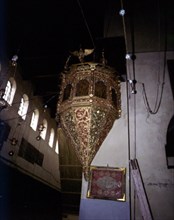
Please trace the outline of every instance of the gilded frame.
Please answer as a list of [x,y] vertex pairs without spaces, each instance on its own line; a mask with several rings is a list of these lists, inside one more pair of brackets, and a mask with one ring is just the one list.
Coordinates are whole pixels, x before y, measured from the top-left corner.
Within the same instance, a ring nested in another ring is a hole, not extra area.
[[102,199],[118,201],[125,201],[126,199],[125,190],[126,184],[125,179],[126,181],[126,168],[124,168],[102,167],[92,166],[90,168],[90,175],[88,185],[87,198],[98,199]]

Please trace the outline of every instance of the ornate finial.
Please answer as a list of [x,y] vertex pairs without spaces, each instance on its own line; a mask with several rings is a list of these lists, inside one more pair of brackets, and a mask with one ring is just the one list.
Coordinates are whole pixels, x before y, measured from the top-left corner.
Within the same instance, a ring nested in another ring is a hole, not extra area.
[[84,57],[90,55],[92,52],[93,54],[94,49],[84,49],[84,51],[81,47],[79,51],[70,52],[72,55],[77,56],[80,62],[83,63],[84,61]]

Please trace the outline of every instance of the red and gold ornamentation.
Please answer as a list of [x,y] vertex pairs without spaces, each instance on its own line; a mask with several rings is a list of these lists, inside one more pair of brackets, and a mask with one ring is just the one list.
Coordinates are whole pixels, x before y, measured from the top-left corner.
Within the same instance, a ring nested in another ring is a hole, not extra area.
[[89,167],[93,159],[113,125],[114,121],[120,117],[121,113],[120,86],[116,71],[112,68],[96,63],[82,63],[78,64],[72,65],[66,73],[62,73],[62,82],[60,95],[57,107],[57,113],[60,119],[60,124],[65,133],[70,140],[82,165],[85,178],[88,181],[89,173]]
[[126,169],[124,168],[120,168],[102,167],[97,167],[91,166],[90,169],[90,180],[88,186],[87,198],[100,199],[105,199],[112,200],[125,201],[125,181]]

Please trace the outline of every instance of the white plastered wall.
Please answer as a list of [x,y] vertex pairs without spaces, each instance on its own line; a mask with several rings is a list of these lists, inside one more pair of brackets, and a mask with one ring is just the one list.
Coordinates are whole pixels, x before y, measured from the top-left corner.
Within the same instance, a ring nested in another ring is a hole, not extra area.
[[[130,120],[131,142],[130,142],[132,158],[136,157],[138,160],[144,184],[154,219],[161,220],[165,219],[170,220],[174,219],[174,213],[173,209],[174,203],[174,170],[167,168],[165,151],[167,128],[170,120],[174,113],[174,104],[167,65],[165,67],[165,52],[154,52],[152,53],[140,53],[136,54],[135,67],[135,77],[137,81],[136,87],[137,93],[136,95],[130,95],[129,104],[130,102]],[[150,114],[147,110],[143,96],[143,90],[142,83],[144,83],[149,104],[152,110],[154,110],[157,97],[157,92],[159,88],[159,92],[157,106],[159,102],[163,81],[164,67],[165,69],[165,75],[164,88],[161,103],[159,109],[156,114]],[[135,201],[136,206],[135,211],[131,214],[136,216],[136,219],[141,219],[140,214],[139,205],[136,197],[136,201],[132,200],[132,207]],[[128,70],[128,74],[131,78],[132,74],[132,64],[129,60],[127,64]],[[168,51],[166,55],[166,60],[174,59],[174,53]],[[136,108],[134,104],[136,101]]]
[[[153,110],[156,101],[157,93],[157,88],[159,85],[159,98],[162,84],[162,78],[164,63],[164,52],[159,53],[142,53],[136,54],[135,66],[136,74],[135,76],[137,81],[136,87],[137,93],[135,94],[131,94],[131,86],[128,85],[129,120],[130,128],[130,159],[137,158],[148,198],[154,219],[161,220],[172,220],[174,217],[174,196],[174,169],[167,169],[165,150],[167,126],[174,113],[174,105],[167,66],[165,66],[165,81],[161,104],[159,110],[156,114],[149,114],[146,107],[142,91],[142,83],[144,83],[149,103]],[[126,82],[121,84],[121,92],[122,114],[120,119],[116,120],[111,130],[93,160],[91,165],[99,166],[122,167],[126,167],[128,172],[129,157],[128,156],[128,118],[127,105]],[[136,196],[134,200],[134,187],[132,183],[131,197],[131,201],[129,201],[129,174],[127,171],[126,176],[126,201],[131,203],[132,211],[132,217],[136,216],[136,219],[141,219],[141,216],[138,202]],[[86,199],[88,184],[83,178],[82,187],[82,199]],[[127,63],[128,78],[133,80],[132,65],[131,59]],[[171,52],[167,52],[167,59],[174,59],[174,54]]]
[[[15,76],[13,71],[9,71],[5,70],[9,67],[5,66],[5,65],[1,67],[1,73],[0,78],[2,82],[2,86],[4,89],[9,78],[14,75],[17,86],[16,92],[14,98],[12,105],[5,109],[0,112],[0,119],[5,121],[11,128],[8,138],[4,143],[2,148],[0,151],[0,156],[3,161],[24,173],[44,183],[57,190],[60,190],[60,180],[59,161],[59,157],[55,150],[56,141],[57,135],[57,126],[55,121],[52,117],[51,119],[48,108],[44,114],[43,109],[43,102],[40,98],[33,95],[33,89],[31,83],[28,81],[24,81],[21,76],[17,69]],[[18,156],[18,153],[22,138],[23,138],[33,146],[40,152],[44,155],[43,163],[41,167],[37,163],[32,164],[23,158]],[[42,124],[43,118],[47,118],[48,125],[47,134],[45,140],[41,139],[40,141],[37,141],[36,138],[39,134],[38,130],[34,131],[30,126],[31,119],[32,113],[36,107],[39,111],[39,120],[38,124]],[[29,106],[25,120],[20,119],[18,114],[18,110],[20,103],[21,98],[23,94],[27,94],[29,97]],[[48,145],[49,137],[51,128],[54,128],[55,132],[55,136],[54,145],[52,148]],[[14,136],[18,141],[16,146],[11,146],[10,139]],[[8,152],[12,150],[14,152],[14,156],[10,156]],[[20,122],[20,126],[16,125]]]

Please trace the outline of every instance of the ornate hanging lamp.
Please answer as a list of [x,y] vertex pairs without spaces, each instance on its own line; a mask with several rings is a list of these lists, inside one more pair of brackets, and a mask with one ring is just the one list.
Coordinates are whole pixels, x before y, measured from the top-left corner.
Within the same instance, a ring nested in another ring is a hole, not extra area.
[[[104,140],[112,127],[115,120],[119,118],[121,113],[120,86],[120,82],[118,79],[118,75],[115,69],[105,65],[105,62],[100,63],[90,62],[83,62],[84,55],[80,49],[79,54],[81,63],[71,65],[68,70],[64,71],[62,74],[62,81],[59,99],[57,106],[57,114],[61,126],[68,138],[70,139],[78,158],[82,165],[85,179],[88,180],[89,174],[89,168],[92,161]],[[85,50],[86,54],[90,54],[88,50]]]

